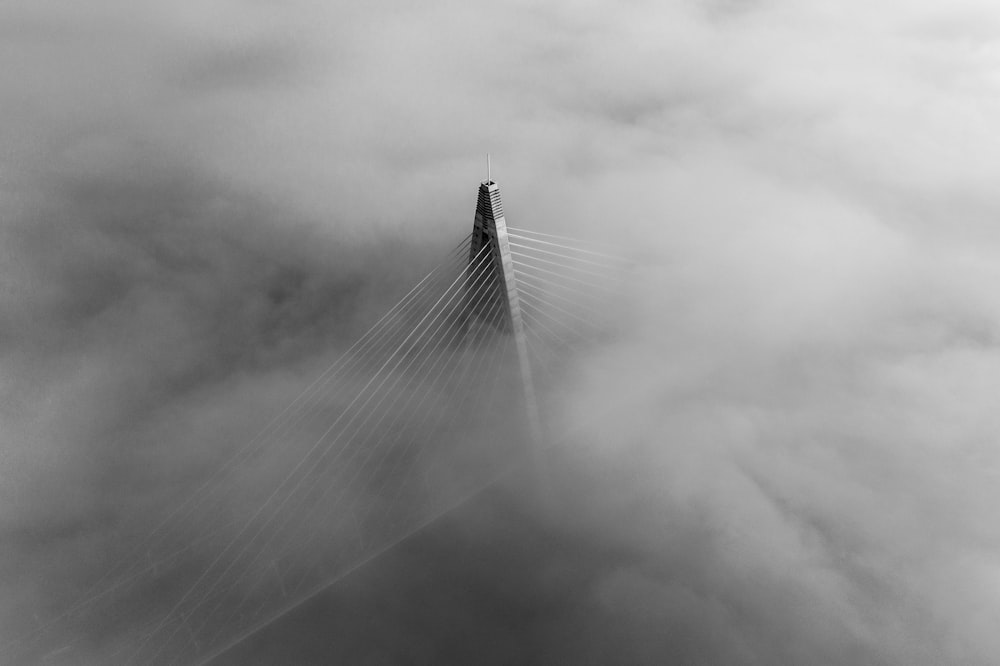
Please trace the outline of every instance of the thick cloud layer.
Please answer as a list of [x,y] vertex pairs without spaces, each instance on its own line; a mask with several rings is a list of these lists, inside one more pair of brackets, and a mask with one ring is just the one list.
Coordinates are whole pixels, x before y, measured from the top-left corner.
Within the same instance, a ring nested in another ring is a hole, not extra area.
[[[45,606],[39,572],[69,553],[101,558],[100,536],[129,503],[156,503],[148,480],[170,481],[172,453],[239,438],[261,424],[253,416],[293,395],[314,367],[348,343],[426,266],[467,232],[482,153],[491,149],[510,224],[613,242],[637,256],[635,306],[619,338],[580,363],[563,391],[552,429],[574,433],[554,452],[551,479],[558,507],[523,520],[553,541],[524,583],[526,595],[569,577],[578,589],[530,629],[537,649],[523,660],[581,663],[613,642],[624,660],[649,663],[994,663],[1000,653],[1000,548],[997,434],[1000,238],[996,229],[1000,143],[991,125],[1000,112],[1000,14],[988,2],[713,2],[375,3],[347,7],[226,1],[158,4],[105,0],[84,5],[42,1],[1,8],[0,208],[4,275],[0,306],[4,398],[0,450],[0,572],[5,599]],[[485,599],[497,592],[471,573]]]

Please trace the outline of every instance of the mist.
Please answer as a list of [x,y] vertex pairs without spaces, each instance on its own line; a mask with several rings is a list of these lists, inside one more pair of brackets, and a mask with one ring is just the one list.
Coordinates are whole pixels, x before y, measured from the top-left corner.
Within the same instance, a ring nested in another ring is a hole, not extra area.
[[231,663],[278,663],[300,638],[330,649],[296,656],[297,663],[372,662],[987,664],[1000,656],[1000,530],[997,526],[1000,418],[993,404],[1000,385],[1000,239],[995,174],[1000,172],[1000,12],[989,3],[724,1],[368,4],[67,2],[41,1],[0,6],[0,225],[3,278],[0,294],[0,642],[18,638],[34,608],[43,615],[115,551],[122,520],[156,509],[232,443],[253,435],[470,230],[485,151],[491,152],[509,224],[613,245],[635,263],[615,332],[576,357],[546,396],[548,505],[542,510],[512,479],[344,581],[289,625],[263,634]]

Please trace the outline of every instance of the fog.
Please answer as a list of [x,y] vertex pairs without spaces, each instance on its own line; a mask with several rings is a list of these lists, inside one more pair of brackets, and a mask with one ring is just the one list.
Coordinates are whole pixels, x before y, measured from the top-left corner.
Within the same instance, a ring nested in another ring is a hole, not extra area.
[[[300,660],[370,662],[672,663],[989,664],[1000,654],[1000,530],[997,525],[999,355],[1000,202],[993,181],[1000,168],[1000,12],[989,3],[748,1],[460,3],[87,2],[37,1],[0,6],[0,253],[0,378],[0,641],[16,640],[32,612],[51,612],[54,569],[65,587],[109,557],[119,520],[158,507],[178,482],[281,409],[471,228],[475,195],[490,150],[509,224],[611,244],[635,260],[629,303],[612,336],[579,355],[546,397],[548,507],[521,500],[515,480],[327,593],[352,602],[358,616],[322,626],[339,651]],[[244,661],[277,662],[291,634],[270,633]],[[396,590],[388,583],[437,566],[451,575]],[[460,632],[439,629],[459,617]]]

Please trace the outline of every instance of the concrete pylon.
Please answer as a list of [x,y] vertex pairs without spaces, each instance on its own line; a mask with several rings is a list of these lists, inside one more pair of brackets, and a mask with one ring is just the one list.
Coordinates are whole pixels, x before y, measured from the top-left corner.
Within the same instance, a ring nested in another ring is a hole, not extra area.
[[[470,262],[478,257],[484,246],[489,245],[494,277],[505,309],[505,323],[515,342],[523,388],[528,428],[534,451],[538,450],[541,443],[542,433],[536,396],[513,264],[499,186],[490,178],[480,184],[470,250]],[[482,316],[486,309],[494,305],[495,301],[481,304],[475,313]]]

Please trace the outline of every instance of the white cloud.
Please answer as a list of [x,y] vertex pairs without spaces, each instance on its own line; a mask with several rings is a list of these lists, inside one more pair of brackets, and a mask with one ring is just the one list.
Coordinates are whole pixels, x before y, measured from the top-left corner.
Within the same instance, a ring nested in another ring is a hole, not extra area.
[[[994,397],[1000,387],[997,212],[1000,145],[993,127],[1000,105],[1000,17],[990,3],[798,2],[593,3],[329,5],[244,3],[43,3],[7,8],[0,124],[6,151],[0,162],[4,279],[3,523],[16,525],[71,505],[86,516],[102,477],[87,445],[157,421],[144,412],[146,401],[167,393],[195,423],[242,411],[214,392],[255,360],[236,353],[208,381],[195,370],[231,347],[221,337],[244,329],[275,366],[233,389],[270,399],[274,368],[320,353],[326,333],[353,331],[323,305],[341,295],[357,320],[365,292],[344,296],[343,281],[368,269],[354,251],[394,238],[436,240],[466,231],[482,153],[491,150],[511,224],[616,241],[640,256],[635,310],[620,343],[586,360],[565,417],[570,423],[613,403],[559,487],[583,507],[561,527],[626,547],[639,563],[595,579],[593,593],[649,649],[663,648],[641,617],[647,612],[673,627],[700,626],[686,652],[707,661],[798,662],[991,663],[1000,650],[991,629],[1000,621],[1000,537],[993,519],[1000,459]],[[258,294],[283,279],[299,285],[294,307],[283,312]],[[205,382],[214,387],[207,418],[190,404]],[[219,309],[235,303],[226,319],[242,326],[219,326]],[[391,275],[368,287],[380,298]],[[579,498],[580,477],[597,479]]]

